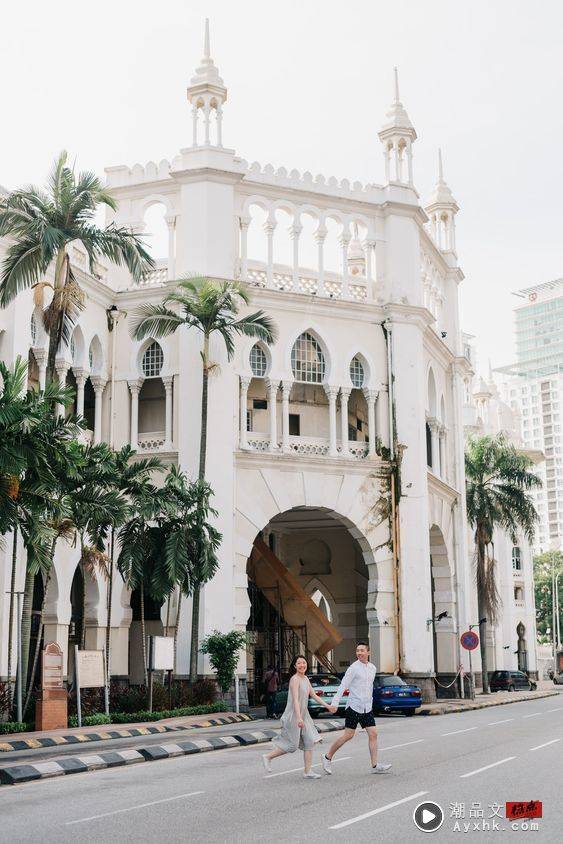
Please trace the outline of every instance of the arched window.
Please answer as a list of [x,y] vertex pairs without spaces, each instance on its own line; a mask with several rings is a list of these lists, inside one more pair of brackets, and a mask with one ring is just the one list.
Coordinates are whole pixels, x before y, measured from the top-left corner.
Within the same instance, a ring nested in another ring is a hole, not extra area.
[[427,422],[425,428],[426,438],[427,465],[427,466],[432,468],[432,438],[430,426]]
[[512,566],[514,571],[521,571],[521,548],[515,545],[512,549]]
[[158,342],[154,341],[147,347],[142,360],[142,369],[143,373],[147,378],[159,376],[162,369],[164,358],[162,349]]
[[266,354],[259,344],[255,344],[250,351],[250,365],[253,375],[257,377],[262,377],[266,374],[267,368],[267,359]]
[[364,368],[359,358],[355,355],[350,364],[350,378],[354,388],[362,388],[364,385],[365,375]]
[[308,383],[322,383],[325,375],[325,359],[321,348],[315,337],[306,331],[298,337],[293,347],[291,354],[291,363],[293,374],[296,381]]
[[34,313],[32,314],[30,320],[30,329],[31,335],[32,345],[35,346],[37,338],[37,325]]

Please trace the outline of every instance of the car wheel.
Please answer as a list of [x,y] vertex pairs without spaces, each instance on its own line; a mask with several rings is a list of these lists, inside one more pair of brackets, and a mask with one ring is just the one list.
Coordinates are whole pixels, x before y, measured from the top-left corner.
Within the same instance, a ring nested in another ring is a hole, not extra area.
[[310,710],[310,714],[313,719],[314,719],[318,718],[320,713],[318,711],[314,710]]
[[513,684],[511,684],[510,686],[509,684],[508,691],[510,692],[514,692],[515,690],[515,688]]
[[405,715],[406,717],[410,717],[415,715],[415,709],[407,709],[409,710],[405,710]]

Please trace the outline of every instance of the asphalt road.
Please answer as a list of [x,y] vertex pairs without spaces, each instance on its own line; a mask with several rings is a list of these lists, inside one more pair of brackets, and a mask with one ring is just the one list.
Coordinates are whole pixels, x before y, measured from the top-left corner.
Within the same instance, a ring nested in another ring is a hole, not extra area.
[[[370,771],[365,737],[359,733],[340,753],[332,776],[313,781],[303,781],[300,753],[273,761],[274,773],[265,777],[259,758],[268,746],[254,746],[60,778],[0,789],[0,842],[23,842],[153,842],[301,842],[406,842],[424,840],[411,819],[415,808],[421,801],[435,801],[444,808],[445,819],[434,838],[449,842],[471,836],[483,842],[502,840],[516,834],[504,816],[505,801],[543,801],[543,817],[537,820],[538,830],[523,830],[534,842],[560,841],[561,825],[559,814],[563,777],[563,696],[438,717],[406,719],[380,719],[380,760],[393,763],[392,773],[374,776]],[[325,749],[338,733],[326,734],[321,747]],[[482,831],[483,822],[490,824],[490,831]],[[317,752],[316,771],[321,771]],[[504,838],[497,835],[504,828]]]

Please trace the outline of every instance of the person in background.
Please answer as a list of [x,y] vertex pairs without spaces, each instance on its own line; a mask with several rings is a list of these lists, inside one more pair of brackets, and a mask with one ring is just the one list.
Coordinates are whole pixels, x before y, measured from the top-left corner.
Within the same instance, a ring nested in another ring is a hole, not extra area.
[[276,669],[273,665],[269,665],[263,677],[263,681],[265,690],[266,706],[266,717],[269,719],[275,718],[275,700],[279,685],[279,675]]

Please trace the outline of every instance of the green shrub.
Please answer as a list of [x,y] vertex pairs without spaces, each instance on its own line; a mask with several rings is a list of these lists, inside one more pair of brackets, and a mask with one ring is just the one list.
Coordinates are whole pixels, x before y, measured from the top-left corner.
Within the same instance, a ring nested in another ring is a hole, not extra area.
[[228,692],[234,680],[234,676],[238,660],[238,653],[245,645],[247,641],[247,636],[245,632],[233,630],[226,633],[215,630],[203,640],[200,647],[201,653],[209,655],[210,662],[216,673],[218,683],[223,693]]
[[14,733],[26,732],[34,730],[34,723],[10,722],[0,722],[0,735],[4,735]]
[[[104,713],[96,713],[98,714],[87,715],[82,717],[82,726],[94,726],[108,724],[112,723],[112,719],[111,716]],[[78,719],[77,715],[71,715],[68,720],[69,727],[78,727]]]
[[111,719],[112,723],[121,724],[126,723],[149,722],[170,718],[209,714],[225,710],[225,704],[222,700],[213,704],[180,708],[171,710],[165,710],[157,712],[142,711],[134,713],[111,713]]

